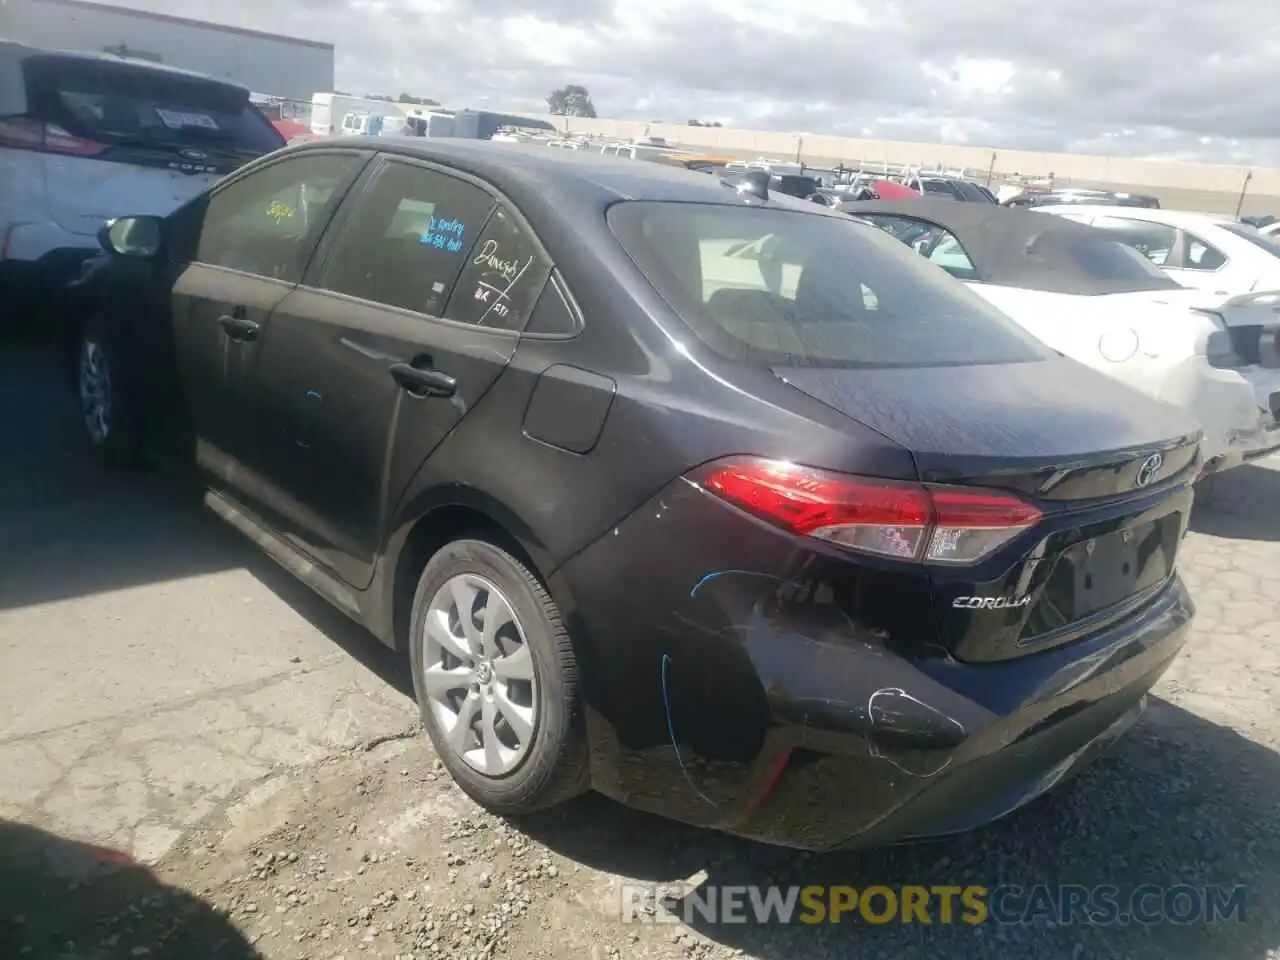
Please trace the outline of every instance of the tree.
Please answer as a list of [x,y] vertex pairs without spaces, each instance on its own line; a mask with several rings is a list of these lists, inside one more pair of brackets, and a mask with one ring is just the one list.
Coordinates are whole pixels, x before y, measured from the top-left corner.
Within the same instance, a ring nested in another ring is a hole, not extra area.
[[569,84],[552,92],[547,98],[547,103],[551,114],[559,116],[589,118],[596,118],[597,114],[589,92],[583,85]]
[[402,92],[398,98],[398,102],[408,104],[412,104],[426,106],[438,106],[440,102],[430,98],[418,97],[412,95],[406,92]]

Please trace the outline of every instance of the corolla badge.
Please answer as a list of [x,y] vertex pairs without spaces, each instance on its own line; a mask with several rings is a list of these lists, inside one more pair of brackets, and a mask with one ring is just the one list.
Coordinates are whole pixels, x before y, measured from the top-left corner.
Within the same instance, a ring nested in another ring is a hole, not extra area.
[[184,158],[195,161],[201,161],[207,159],[208,155],[204,152],[196,149],[184,148],[178,152]]
[[1029,602],[1029,596],[1025,595],[1019,597],[983,597],[963,596],[955,598],[952,603],[953,608],[994,610],[999,609],[1014,609],[1026,606]]
[[1137,488],[1143,488],[1151,484],[1158,476],[1164,464],[1163,456],[1159,453],[1155,453],[1145,459],[1140,466],[1135,477],[1134,483]]

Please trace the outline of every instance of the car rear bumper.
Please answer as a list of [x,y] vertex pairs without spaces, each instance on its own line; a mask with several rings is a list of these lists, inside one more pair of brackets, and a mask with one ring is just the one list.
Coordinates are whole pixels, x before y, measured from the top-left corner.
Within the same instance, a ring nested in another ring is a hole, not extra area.
[[693,547],[669,555],[666,565],[644,564],[649,549],[671,533],[694,507],[670,489],[568,564],[550,579],[553,593],[564,607],[583,663],[593,786],[632,807],[773,844],[810,849],[879,845],[970,830],[1021,807],[1079,769],[1137,719],[1148,692],[1183,647],[1195,608],[1177,576],[1132,615],[1079,642],[1010,660],[964,664],[923,642],[881,635],[848,617],[823,581],[818,561],[809,579],[770,574],[768,546],[746,534],[731,550],[739,569],[707,568],[718,538],[709,524]]

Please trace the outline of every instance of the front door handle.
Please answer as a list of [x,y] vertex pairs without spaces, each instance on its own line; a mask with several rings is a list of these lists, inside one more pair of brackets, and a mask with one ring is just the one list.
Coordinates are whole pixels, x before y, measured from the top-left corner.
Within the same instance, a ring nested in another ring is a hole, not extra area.
[[433,368],[414,365],[406,362],[397,362],[390,365],[389,369],[392,376],[401,387],[415,397],[452,397],[456,393],[457,385],[455,378]]
[[228,338],[234,341],[243,342],[256,340],[260,331],[260,324],[243,316],[227,314],[219,317],[218,321]]

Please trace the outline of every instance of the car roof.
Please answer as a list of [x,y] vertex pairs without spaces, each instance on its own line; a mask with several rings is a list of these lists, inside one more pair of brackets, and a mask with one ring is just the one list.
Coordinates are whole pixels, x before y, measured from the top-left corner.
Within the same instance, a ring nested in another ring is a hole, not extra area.
[[1096,204],[1040,204],[1033,209],[1048,213],[1067,212],[1128,218],[1173,226],[1195,226],[1218,225],[1233,222],[1231,218],[1221,215],[1206,214],[1190,211]]
[[242,84],[200,72],[138,58],[123,57],[103,52],[36,47],[0,37],[0,56],[20,61],[41,57],[55,57],[59,59],[90,63],[100,63],[116,65],[124,65],[165,75],[203,80],[238,89],[247,90]]
[[1136,287],[1132,278],[1125,278],[1122,289],[1107,289],[1107,280],[1074,258],[1065,258],[1048,264],[1031,246],[1047,235],[1120,244],[1104,231],[1035,209],[1018,209],[987,203],[962,203],[928,196],[901,200],[857,201],[838,205],[837,210],[848,215],[878,215],[922,219],[948,230],[959,242],[977,273],[977,280],[991,284],[1069,294],[1091,295],[1110,292],[1130,292],[1140,289],[1173,289],[1180,285],[1157,270]]
[[[288,148],[294,152],[357,146],[407,158],[438,162],[486,180],[507,193],[529,215],[529,206],[551,212],[549,204],[601,210],[620,200],[636,200],[741,205],[738,194],[718,177],[672,165],[608,156],[592,151],[557,150],[542,145],[447,138],[376,136],[318,140]],[[816,215],[837,216],[828,208],[771,191],[768,205]]]

